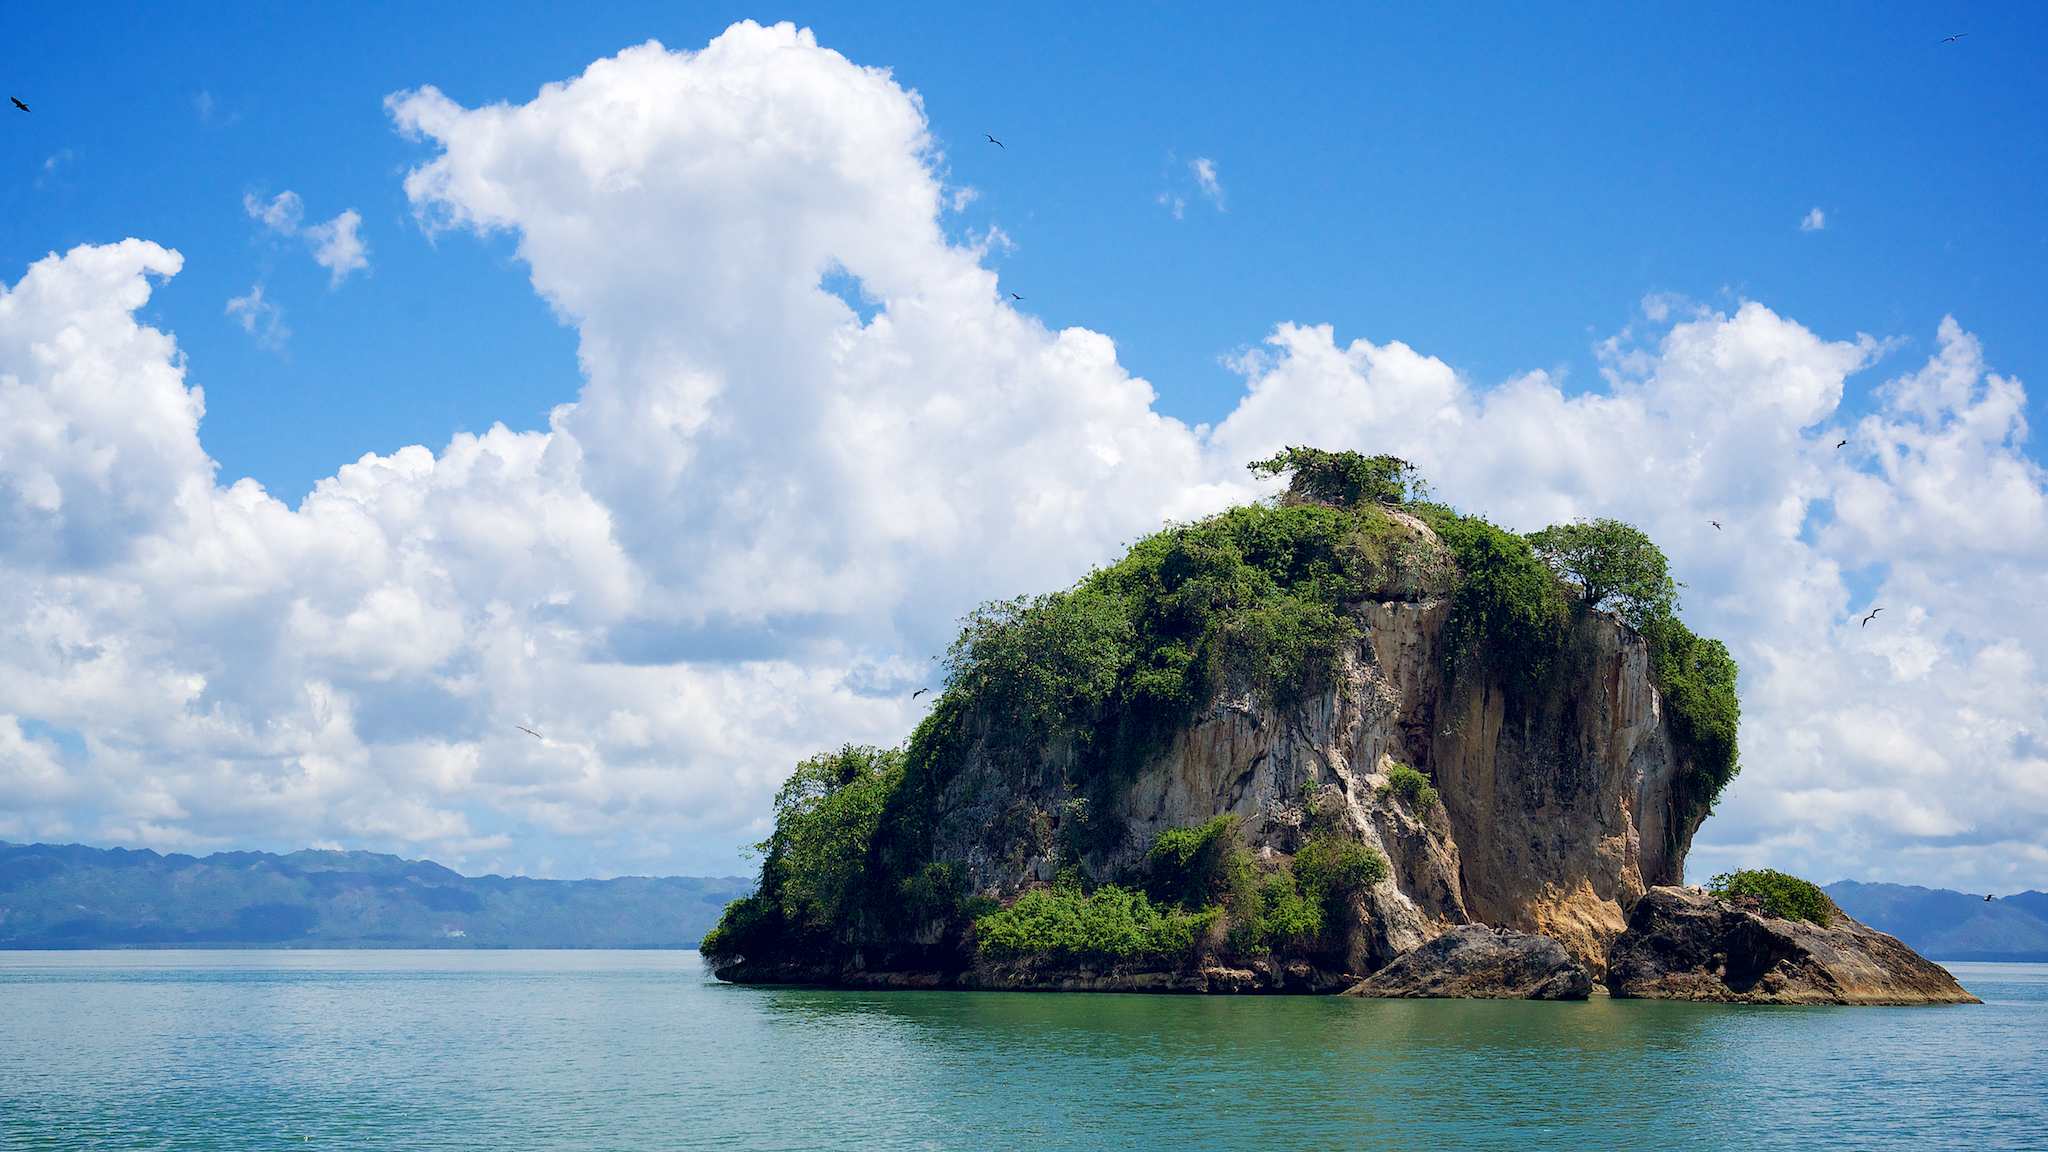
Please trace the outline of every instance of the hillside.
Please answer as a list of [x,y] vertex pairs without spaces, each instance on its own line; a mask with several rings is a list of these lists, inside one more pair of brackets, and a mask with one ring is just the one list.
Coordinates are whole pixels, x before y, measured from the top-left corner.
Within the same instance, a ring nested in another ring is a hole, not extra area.
[[990,603],[970,616],[946,658],[946,684],[905,747],[841,749],[803,762],[779,794],[757,893],[732,905],[703,948],[721,978],[740,981],[1217,991],[1331,991],[1460,924],[1482,923],[1551,937],[1596,976],[1633,903],[1653,886],[1679,883],[1692,835],[1737,767],[1735,668],[1724,647],[1685,628],[1663,554],[1637,530],[1612,521],[1575,522],[1523,537],[1433,501],[1402,460],[1295,448],[1252,467],[1289,480],[1283,496],[1155,533],[1066,591]]
[[2048,962],[2048,893],[2029,891],[1988,901],[1982,895],[1905,885],[1841,881],[1824,888],[1843,910],[1935,960],[2029,962]]
[[366,852],[300,851],[285,855],[230,851],[201,857],[150,851],[0,842],[0,948],[242,947],[441,948],[693,948],[726,903],[750,889],[738,878],[646,878],[564,881],[492,876],[466,877],[434,863]]

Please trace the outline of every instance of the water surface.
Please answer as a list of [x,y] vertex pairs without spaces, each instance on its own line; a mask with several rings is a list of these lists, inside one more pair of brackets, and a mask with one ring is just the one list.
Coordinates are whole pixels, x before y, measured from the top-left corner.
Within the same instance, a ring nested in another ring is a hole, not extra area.
[[2048,965],[1952,965],[1985,1006],[1907,1009],[1742,1008],[1601,1000],[1572,1004],[982,993],[874,993],[726,987],[709,980],[693,952],[0,952],[0,1147],[126,1149],[1219,1148],[2048,1148]]

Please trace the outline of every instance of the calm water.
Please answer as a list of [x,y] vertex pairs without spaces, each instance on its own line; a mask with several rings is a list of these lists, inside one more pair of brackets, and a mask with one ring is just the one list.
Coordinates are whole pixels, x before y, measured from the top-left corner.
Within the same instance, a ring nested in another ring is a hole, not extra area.
[[2048,966],[1955,965],[1984,1007],[1909,1009],[1746,1009],[1596,1000],[1582,1005],[952,993],[853,993],[725,987],[709,981],[694,953],[0,953],[0,1147],[141,1149],[1198,1148],[2048,1148]]

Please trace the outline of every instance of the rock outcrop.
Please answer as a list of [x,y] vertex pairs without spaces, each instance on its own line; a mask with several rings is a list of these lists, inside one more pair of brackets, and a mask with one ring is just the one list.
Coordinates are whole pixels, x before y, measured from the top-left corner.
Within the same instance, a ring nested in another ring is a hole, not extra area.
[[1590,975],[1559,943],[1544,936],[1467,924],[1447,931],[1428,943],[1406,952],[1368,979],[1346,990],[1345,995],[1380,998],[1448,998],[1578,1000],[1587,999],[1593,987]]
[[[1541,698],[1515,703],[1482,665],[1447,684],[1441,643],[1448,599],[1367,602],[1356,609],[1365,637],[1326,690],[1280,709],[1247,694],[1219,700],[1111,797],[1106,816],[1124,828],[1116,843],[1083,855],[1080,865],[1092,879],[1135,874],[1158,833],[1232,813],[1253,853],[1284,860],[1300,847],[1311,810],[1386,856],[1392,874],[1363,897],[1341,970],[1368,973],[1455,925],[1482,922],[1550,936],[1597,976],[1632,904],[1650,885],[1677,883],[1698,817],[1679,815],[1675,789],[1684,766],[1663,723],[1642,640],[1604,614],[1581,614],[1572,625],[1560,671]],[[1073,807],[1064,749],[1052,749],[1023,767],[997,756],[975,756],[944,786],[933,841],[937,858],[960,863],[973,890],[1003,900],[1054,877]],[[1423,812],[1385,787],[1395,762],[1411,764],[1433,775],[1442,801]]]
[[1625,932],[1613,943],[1605,981],[1616,997],[1770,1004],[1852,1004],[1879,1005],[1977,1003],[1945,969],[1924,959],[1896,939],[1866,926],[1833,908],[1827,924],[1782,918],[1693,889],[1659,886],[1635,903]]

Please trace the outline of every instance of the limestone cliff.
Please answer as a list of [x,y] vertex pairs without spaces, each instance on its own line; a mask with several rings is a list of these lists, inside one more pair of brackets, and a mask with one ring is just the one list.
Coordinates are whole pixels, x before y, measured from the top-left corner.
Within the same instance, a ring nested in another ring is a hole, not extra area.
[[1734,767],[1735,670],[1724,649],[1683,628],[1661,552],[1626,524],[1574,524],[1523,537],[1416,497],[1419,486],[1401,461],[1294,448],[1257,468],[1295,473],[1284,498],[1162,531],[1066,592],[992,603],[969,618],[947,661],[948,683],[904,749],[846,749],[805,762],[779,796],[758,894],[735,904],[704,946],[721,978],[925,986],[1336,991],[1460,924],[1481,923],[1550,936],[1596,976],[1633,903],[1651,886],[1680,883],[1691,836]]
[[[1300,845],[1309,808],[1335,814],[1349,835],[1385,854],[1391,875],[1368,891],[1345,959],[1349,972],[1367,973],[1457,923],[1480,922],[1552,936],[1597,975],[1635,900],[1651,886],[1681,882],[1684,855],[1702,812],[1685,819],[1675,810],[1673,782],[1685,769],[1663,724],[1643,642],[1607,615],[1583,614],[1569,628],[1566,668],[1539,699],[1512,713],[1504,687],[1483,673],[1447,685],[1441,647],[1447,598],[1357,604],[1364,636],[1332,685],[1286,708],[1264,704],[1247,692],[1220,698],[1116,793],[1111,816],[1125,831],[1113,844],[1078,860],[1088,879],[1106,881],[1141,871],[1147,848],[1161,832],[1235,814],[1245,843],[1259,857],[1289,857]],[[1061,820],[1075,798],[1060,749],[1019,772],[994,757],[974,758],[946,784],[938,805],[935,858],[961,863],[974,891],[1002,900],[1055,877],[1062,849]],[[1442,804],[1421,813],[1387,788],[1389,769],[1398,761],[1433,775]]]

